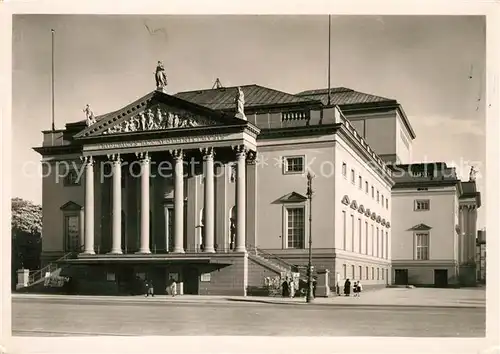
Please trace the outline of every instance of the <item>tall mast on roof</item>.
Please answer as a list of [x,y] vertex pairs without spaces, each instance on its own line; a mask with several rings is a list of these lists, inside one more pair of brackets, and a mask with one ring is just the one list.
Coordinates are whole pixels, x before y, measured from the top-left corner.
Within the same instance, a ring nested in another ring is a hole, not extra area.
[[329,14],[328,38],[328,100],[327,104],[330,105],[331,103],[331,54],[331,15]]
[[212,89],[218,89],[223,88],[223,86],[220,81],[219,78],[216,78],[216,80],[213,86],[212,85]]
[[55,30],[51,28],[51,114],[52,126],[51,126],[53,133],[55,130],[55,123],[54,102],[54,44]]

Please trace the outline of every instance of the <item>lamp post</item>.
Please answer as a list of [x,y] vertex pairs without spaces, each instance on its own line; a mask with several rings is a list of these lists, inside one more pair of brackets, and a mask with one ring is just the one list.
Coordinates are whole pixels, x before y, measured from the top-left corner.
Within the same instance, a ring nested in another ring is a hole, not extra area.
[[306,194],[309,201],[309,244],[308,267],[308,286],[306,300],[309,304],[313,299],[313,277],[312,254],[312,200],[313,194],[312,185],[312,181],[314,177],[309,170],[307,176],[307,192]]

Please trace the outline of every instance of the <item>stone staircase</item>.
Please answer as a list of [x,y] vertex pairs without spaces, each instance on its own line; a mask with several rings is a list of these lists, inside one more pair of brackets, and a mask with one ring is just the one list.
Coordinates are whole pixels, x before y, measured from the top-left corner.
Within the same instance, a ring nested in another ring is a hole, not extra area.
[[78,250],[72,251],[65,254],[61,257],[56,260],[51,262],[43,268],[39,270],[29,274],[27,286],[23,288],[26,289],[31,288],[45,281],[47,273],[51,275],[57,275],[61,272],[61,268],[60,263],[68,259],[72,259],[77,257],[78,253],[84,248],[82,247]]
[[300,273],[300,278],[307,281],[307,269],[302,267],[298,267],[292,264],[281,258],[275,254],[270,253],[256,247],[252,245],[247,245],[247,251],[249,258],[263,266],[281,275],[282,274]]

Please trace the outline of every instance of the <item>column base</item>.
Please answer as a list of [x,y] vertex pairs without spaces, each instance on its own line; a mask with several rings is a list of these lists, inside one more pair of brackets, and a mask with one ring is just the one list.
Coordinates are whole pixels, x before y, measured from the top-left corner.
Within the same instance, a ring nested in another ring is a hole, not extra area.
[[95,251],[91,250],[85,250],[80,254],[87,255],[94,255],[96,254]]
[[239,247],[235,248],[233,252],[246,252],[246,248],[244,247]]
[[170,253],[185,253],[184,249],[175,249]]
[[140,250],[134,253],[139,255],[143,254],[145,255],[147,254],[151,254],[151,251],[149,250]]
[[213,248],[206,248],[204,251],[204,253],[215,253],[215,249]]
[[121,255],[123,254],[122,250],[113,250],[111,251],[107,254],[114,255]]

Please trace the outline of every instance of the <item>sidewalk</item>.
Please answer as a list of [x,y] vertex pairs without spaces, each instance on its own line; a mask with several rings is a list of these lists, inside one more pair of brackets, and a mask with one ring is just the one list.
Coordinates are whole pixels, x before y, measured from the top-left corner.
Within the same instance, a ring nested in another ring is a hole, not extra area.
[[[317,298],[312,301],[314,305],[349,307],[356,306],[409,307],[437,307],[460,308],[486,308],[485,289],[430,289],[384,289],[365,292],[360,298],[340,296],[325,298]],[[80,300],[93,301],[107,301],[143,304],[147,302],[158,303],[185,303],[208,304],[247,303],[277,304],[306,305],[305,298],[256,297],[230,296],[188,295],[182,295],[174,297],[163,295],[146,298],[142,296],[88,296],[66,295],[30,294],[12,294],[13,299],[56,299],[64,301],[76,301]]]

